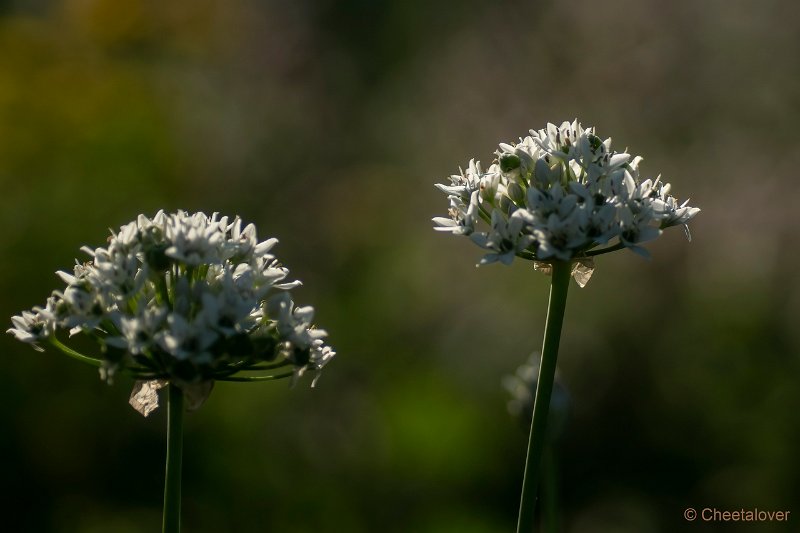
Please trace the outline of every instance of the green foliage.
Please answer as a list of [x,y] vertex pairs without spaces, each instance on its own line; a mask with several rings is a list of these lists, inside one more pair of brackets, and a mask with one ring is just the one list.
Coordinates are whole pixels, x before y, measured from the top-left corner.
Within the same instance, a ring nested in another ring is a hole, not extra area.
[[[0,6],[0,249],[0,317],[42,301],[81,244],[102,242],[110,228],[159,208],[235,212],[281,240],[281,256],[306,285],[297,292],[315,306],[339,353],[313,391],[281,383],[219,385],[206,407],[185,419],[184,522],[187,531],[486,532],[513,530],[526,436],[506,413],[501,381],[542,344],[547,281],[523,265],[470,268],[475,251],[430,230],[429,218],[439,211],[442,199],[432,185],[452,172],[452,163],[547,121],[577,116],[639,153],[703,208],[690,247],[679,233],[658,240],[651,263],[624,252],[603,257],[591,285],[570,295],[559,361],[575,409],[557,453],[561,462],[562,522],[577,531],[681,531],[686,506],[788,508],[800,501],[798,349],[795,207],[797,155],[792,144],[796,120],[798,23],[788,0],[774,0],[756,11],[733,5],[701,17],[694,2],[533,3],[505,5],[447,2],[326,3],[195,2],[148,4],[134,0],[65,1]],[[2,503],[7,531],[155,531],[160,520],[165,412],[146,419],[125,406],[132,382],[105,385],[87,368],[51,350],[40,354],[6,336],[0,340],[5,366],[0,402],[4,479],[15,495]]]

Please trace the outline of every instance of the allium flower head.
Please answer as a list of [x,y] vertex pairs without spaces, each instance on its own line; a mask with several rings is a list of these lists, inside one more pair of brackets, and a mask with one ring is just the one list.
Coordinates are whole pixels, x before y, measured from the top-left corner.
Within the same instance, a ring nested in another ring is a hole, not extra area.
[[67,287],[53,292],[44,307],[37,307],[12,318],[13,327],[7,331],[21,341],[34,344],[48,342],[72,354],[55,336],[59,330],[68,330],[70,335],[85,334],[99,345],[98,367],[106,380],[121,370],[146,380],[176,383],[187,389],[209,390],[214,380],[238,380],[236,373],[284,368],[290,371],[264,378],[299,377],[307,371],[318,372],[335,354],[323,341],[327,332],[313,327],[313,307],[295,307],[288,291],[301,283],[288,280],[288,272],[270,252],[277,239],[258,241],[254,225],[242,226],[241,218],[179,211],[171,215],[160,211],[152,219],[142,215],[110,236],[107,246],[94,249],[82,247],[91,260],[74,265],[72,272],[57,272]]
[[646,257],[648,252],[640,245],[659,236],[666,227],[683,225],[689,237],[687,224],[700,210],[680,202],[670,194],[670,185],[659,178],[641,180],[639,172],[641,157],[611,150],[611,139],[601,140],[591,128],[584,128],[575,120],[536,131],[516,143],[501,143],[494,162],[486,169],[473,159],[459,174],[451,176],[449,185],[437,184],[437,188],[448,196],[449,204],[448,217],[435,217],[436,230],[466,236],[487,252],[480,265],[499,261],[509,265],[515,257],[541,262],[577,260],[590,269],[590,257],[625,247]]

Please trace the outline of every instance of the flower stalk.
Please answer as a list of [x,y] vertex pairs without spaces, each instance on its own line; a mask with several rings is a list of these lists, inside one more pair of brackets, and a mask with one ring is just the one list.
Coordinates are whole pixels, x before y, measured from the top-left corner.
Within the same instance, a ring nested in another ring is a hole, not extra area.
[[553,262],[552,267],[552,278],[543,345],[536,392],[524,474],[517,529],[517,533],[529,533],[534,530],[536,498],[542,463],[543,450],[546,444],[546,428],[551,396],[555,375],[558,352],[572,266],[569,262]]
[[168,389],[168,409],[166,461],[164,499],[162,533],[180,533],[182,456],[183,440],[183,391],[174,384],[169,384]]
[[[254,224],[243,225],[241,218],[180,211],[170,214],[160,210],[152,219],[142,214],[110,235],[105,247],[81,248],[92,260],[75,262],[71,272],[56,272],[66,286],[53,292],[43,307],[35,307],[11,318],[12,326],[7,333],[41,351],[40,343],[46,343],[73,359],[96,368],[101,378],[110,384],[118,374],[136,379],[128,404],[146,417],[159,406],[158,390],[168,387],[168,414],[163,519],[163,533],[180,532],[183,410],[194,411],[207,399],[217,381],[262,382],[289,378],[292,385],[306,373],[314,373],[313,387],[323,366],[336,354],[324,341],[326,331],[313,325],[314,309],[310,306],[296,306],[289,291],[302,284],[299,280],[287,281],[289,272],[270,251],[278,239],[258,240]],[[66,330],[70,337],[79,334],[97,343],[97,357],[85,355],[64,344],[56,335]]]
[[82,354],[70,348],[59,341],[57,337],[54,335],[48,339],[51,345],[52,345],[66,355],[83,363],[96,367],[102,367],[102,360],[96,359]]
[[[488,169],[472,158],[467,167],[449,178],[450,184],[435,184],[449,201],[447,216],[433,218],[436,231],[467,237],[486,252],[478,265],[499,262],[509,266],[516,258],[532,261],[535,270],[552,275],[549,305],[525,466],[517,532],[531,532],[535,525],[536,494],[540,482],[547,493],[555,474],[543,465],[543,453],[547,443],[546,427],[555,374],[557,356],[570,276],[583,288],[594,272],[595,257],[624,249],[649,257],[643,245],[659,237],[667,227],[683,226],[687,239],[691,240],[687,224],[701,211],[672,196],[670,184],[658,177],[644,179],[639,169],[642,157],[612,149],[611,138],[601,139],[592,128],[585,128],[576,120],[557,125],[551,123],[516,142],[500,144]],[[555,503],[544,501],[542,527],[548,532],[557,529]],[[531,381],[520,375],[511,379],[512,394],[521,381]]]
[[544,452],[542,471],[541,521],[542,525],[542,530],[547,533],[554,533],[558,531],[558,516],[559,512],[558,491],[558,467],[556,455],[553,443],[551,442],[546,445]]

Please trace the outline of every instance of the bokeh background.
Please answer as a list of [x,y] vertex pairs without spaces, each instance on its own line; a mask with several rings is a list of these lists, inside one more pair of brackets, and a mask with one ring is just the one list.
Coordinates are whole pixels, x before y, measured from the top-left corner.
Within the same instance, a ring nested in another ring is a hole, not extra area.
[[[446,199],[432,187],[474,157],[489,163],[498,142],[514,140],[531,129],[574,117],[646,158],[643,171],[672,181],[675,193],[703,209],[693,224],[693,243],[675,229],[650,245],[652,262],[625,251],[602,257],[590,285],[571,289],[559,364],[574,406],[559,447],[562,529],[571,532],[669,532],[713,529],[682,520],[685,507],[788,509],[796,516],[775,531],[797,531],[800,514],[800,393],[798,239],[800,79],[800,15],[791,0],[540,2],[305,0],[289,1],[3,0],[0,8],[0,317],[40,304],[60,283],[53,271],[70,267],[82,244],[100,245],[112,228],[162,208],[225,212],[256,223],[262,237],[278,236],[277,254],[306,285],[295,293],[301,303],[314,305],[339,354],[314,389],[272,384],[218,384],[207,405],[186,419],[184,529],[194,532],[506,532],[514,530],[526,436],[508,412],[501,380],[540,347],[549,281],[525,263],[474,268],[482,252],[468,241],[434,233],[429,219],[446,211]],[[132,383],[124,378],[107,387],[92,370],[51,351],[41,354],[3,335],[0,409],[4,531],[147,532],[160,529],[165,412],[144,419],[126,404]],[[728,524],[726,531],[753,531],[752,524]]]

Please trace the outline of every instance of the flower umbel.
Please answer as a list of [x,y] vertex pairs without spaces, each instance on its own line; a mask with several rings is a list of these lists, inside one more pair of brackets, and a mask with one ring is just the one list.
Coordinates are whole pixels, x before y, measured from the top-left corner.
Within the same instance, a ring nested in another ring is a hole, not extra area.
[[[680,202],[670,194],[670,185],[659,178],[642,179],[638,170],[642,157],[611,150],[611,139],[601,140],[591,128],[583,128],[576,120],[535,130],[517,143],[501,143],[492,164],[486,170],[475,160],[470,161],[467,170],[450,177],[450,185],[436,185],[449,199],[448,217],[434,217],[435,230],[468,236],[474,243],[488,251],[479,264],[498,262],[509,264],[517,257],[532,261],[535,269],[551,276],[550,293],[541,357],[537,373],[528,365],[506,383],[517,397],[514,405],[523,410],[532,409],[517,528],[518,533],[535,530],[537,493],[543,468],[552,471],[543,461],[561,332],[571,276],[583,288],[594,271],[594,256],[626,248],[646,257],[650,255],[641,245],[656,238],[668,227],[683,225],[689,239],[688,223],[701,210]],[[553,512],[543,522],[545,531],[556,531]]]
[[[179,211],[171,215],[160,211],[152,219],[142,215],[110,236],[106,247],[81,249],[92,258],[86,263],[77,262],[71,273],[57,272],[67,287],[53,292],[44,307],[36,307],[12,318],[13,327],[7,332],[35,347],[48,342],[72,356],[99,366],[105,380],[122,371],[142,380],[168,382],[182,387],[190,400],[192,391],[209,393],[214,380],[252,381],[291,377],[295,379],[310,371],[317,373],[335,354],[323,341],[327,332],[312,325],[313,307],[295,307],[288,291],[301,283],[287,280],[289,273],[270,252],[277,239],[258,241],[254,224],[243,226],[240,218]],[[99,346],[99,358],[83,356],[64,346],[55,333],[68,329],[70,336],[80,333],[93,339]],[[252,371],[278,371],[274,374],[252,375]],[[153,394],[158,387],[154,385],[143,389]],[[149,398],[139,397],[152,410]]]
[[[611,139],[601,140],[591,128],[583,128],[576,120],[535,130],[517,143],[501,143],[494,162],[485,170],[473,159],[466,170],[450,177],[451,185],[435,185],[450,199],[449,216],[433,218],[437,230],[466,236],[488,252],[479,264],[499,261],[509,265],[515,257],[541,262],[579,260],[623,248],[628,248],[644,256],[648,255],[642,244],[659,236],[666,227],[683,225],[689,237],[687,223],[701,210],[680,202],[670,194],[670,185],[659,178],[641,180],[639,172],[641,157],[611,150]],[[481,219],[489,228],[479,226]]]

